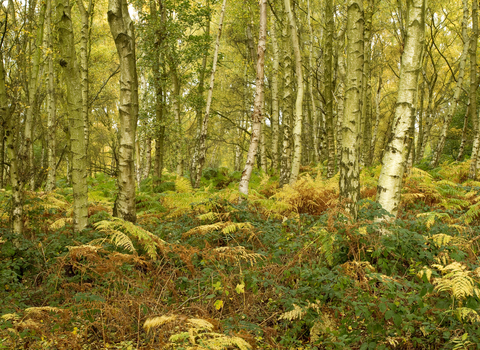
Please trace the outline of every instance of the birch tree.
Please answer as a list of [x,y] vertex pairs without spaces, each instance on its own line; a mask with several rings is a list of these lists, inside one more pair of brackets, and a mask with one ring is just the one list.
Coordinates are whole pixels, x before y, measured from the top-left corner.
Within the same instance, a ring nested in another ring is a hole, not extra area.
[[421,67],[425,36],[425,0],[407,0],[407,11],[406,36],[404,50],[402,55],[397,100],[395,107],[395,114],[391,134],[383,156],[381,173],[378,181],[377,194],[377,201],[386,211],[395,216],[399,209],[403,176],[408,156],[409,146],[409,140],[413,133],[418,77]]
[[469,96],[470,106],[469,104],[470,117],[474,125],[475,135],[472,152],[471,161],[469,172],[469,179],[476,179],[477,165],[478,151],[480,144],[480,129],[477,114],[477,95],[476,95],[478,87],[477,76],[477,49],[479,33],[478,30],[478,0],[472,0],[472,35],[470,45],[470,91]]
[[116,47],[120,62],[120,102],[119,109],[120,121],[119,140],[118,163],[118,177],[117,181],[118,191],[117,197],[115,203],[115,215],[127,221],[136,222],[135,185],[135,178],[134,157],[136,129],[138,114],[138,82],[136,66],[135,43],[135,39],[134,26],[129,14],[126,0],[109,0],[108,7],[108,20],[110,28]]
[[340,158],[340,173],[339,184],[341,201],[343,201],[346,210],[351,216],[352,220],[356,219],[358,212],[358,201],[360,198],[359,163],[360,153],[360,122],[362,115],[362,90],[364,59],[364,25],[363,2],[356,0],[349,0],[347,4],[347,61],[344,118],[342,128],[342,152]]
[[57,0],[56,6],[57,12],[58,33],[60,53],[61,58],[59,61],[63,75],[63,81],[65,82],[67,90],[67,102],[69,118],[69,130],[71,142],[72,164],[72,180],[74,203],[74,230],[78,232],[84,229],[88,222],[88,204],[87,185],[85,135],[84,122],[82,115],[82,101],[80,75],[74,43],[74,35],[71,14],[71,6],[68,0]]
[[327,177],[333,177],[335,173],[335,143],[334,134],[333,111],[333,46],[334,24],[334,7],[333,0],[326,0],[326,37],[324,57],[325,69],[324,88],[325,100],[325,112],[326,128],[327,150],[328,157],[327,166]]
[[240,180],[239,188],[240,196],[239,200],[242,201],[244,197],[248,195],[248,191],[249,183],[254,164],[260,137],[262,118],[263,120],[262,109],[262,98],[264,86],[264,65],[266,45],[267,8],[267,0],[261,0],[259,4],[260,8],[259,32],[259,36],[257,52],[256,69],[256,84],[254,105],[254,109],[252,117],[252,129],[249,150],[248,150],[246,163]]
[[52,191],[55,187],[56,171],[56,161],[55,157],[56,151],[56,137],[55,133],[56,113],[55,84],[53,49],[52,30],[53,26],[52,19],[52,0],[47,0],[46,9],[45,37],[47,52],[47,86],[47,111],[48,115],[47,119],[48,157],[48,168],[47,179],[45,189],[47,191]]
[[272,83],[271,92],[272,90],[272,138],[271,145],[272,155],[272,167],[275,172],[278,168],[279,140],[279,83],[278,78],[280,67],[280,52],[278,42],[276,25],[277,25],[276,17],[272,15],[270,31],[272,43],[273,58],[272,77],[271,79]]
[[292,184],[297,180],[301,161],[302,149],[302,139],[303,105],[304,89],[302,63],[302,61],[295,17],[289,0],[284,0],[285,8],[289,20],[291,41],[295,58],[295,71],[297,87],[297,93],[295,105],[295,114],[293,132],[293,138],[294,148],[291,172],[289,183]]

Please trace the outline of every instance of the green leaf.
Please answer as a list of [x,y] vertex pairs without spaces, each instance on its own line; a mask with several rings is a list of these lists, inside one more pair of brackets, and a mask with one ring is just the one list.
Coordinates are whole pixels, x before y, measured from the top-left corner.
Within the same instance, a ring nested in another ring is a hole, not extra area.
[[385,312],[387,309],[387,308],[386,304],[382,303],[379,305],[379,309],[381,312]]
[[398,327],[402,324],[403,319],[402,319],[401,315],[397,314],[396,313],[393,317],[394,324]]
[[395,314],[394,311],[390,310],[388,310],[385,314],[385,319],[388,320],[392,318]]

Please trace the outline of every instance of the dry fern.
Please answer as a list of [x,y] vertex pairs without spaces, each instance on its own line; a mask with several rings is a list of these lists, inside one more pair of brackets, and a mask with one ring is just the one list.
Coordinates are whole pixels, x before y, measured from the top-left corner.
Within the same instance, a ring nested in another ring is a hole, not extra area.
[[466,266],[458,262],[454,262],[446,266],[435,264],[433,266],[442,272],[443,276],[434,280],[434,284],[436,285],[435,289],[440,292],[445,291],[451,294],[457,300],[461,301],[467,297],[473,295],[478,292],[477,288],[475,286],[475,282],[472,276],[472,272],[468,270]]
[[260,254],[247,251],[245,247],[241,246],[236,246],[232,247],[221,247],[209,250],[204,253],[204,259],[208,261],[229,261],[234,263],[238,263],[242,261],[247,262],[253,266],[255,264],[260,260],[264,260],[266,257]]
[[[226,336],[226,335],[213,332],[214,326],[212,323],[204,319],[196,318],[188,318],[182,315],[166,315],[145,320],[144,327],[149,333],[158,328],[165,328],[165,331],[176,332],[169,337],[169,343],[165,346],[176,349],[203,349],[208,350],[219,349],[236,348],[242,350],[251,350],[252,346],[243,339],[239,337]],[[174,329],[174,326],[179,327]]]

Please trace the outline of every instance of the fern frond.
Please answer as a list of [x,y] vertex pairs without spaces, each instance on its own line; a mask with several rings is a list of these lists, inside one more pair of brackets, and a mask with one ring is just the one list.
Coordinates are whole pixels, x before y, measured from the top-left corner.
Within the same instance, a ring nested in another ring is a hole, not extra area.
[[55,307],[48,306],[44,306],[42,307],[33,307],[27,308],[24,310],[26,314],[42,314],[42,312],[51,312],[60,313],[64,311],[65,310]]
[[290,321],[294,320],[299,319],[301,320],[308,310],[305,308],[303,308],[295,304],[293,304],[293,310],[284,313],[280,315],[279,320],[284,319]]
[[468,271],[466,266],[458,262],[454,262],[446,266],[436,264],[432,266],[440,270],[444,275],[443,277],[434,279],[434,284],[436,285],[435,289],[439,291],[448,291],[455,299],[462,300],[469,296],[473,296],[475,287],[475,283],[471,275],[471,271]]
[[333,255],[335,251],[334,246],[335,238],[335,234],[331,233],[324,228],[318,230],[318,227],[316,232],[319,242],[320,246],[319,250],[320,252],[324,257],[326,261],[329,265],[333,265]]
[[459,219],[464,221],[466,224],[470,224],[472,222],[477,218],[480,216],[480,202],[479,202],[475,204],[471,206],[470,206],[469,210],[463,215],[459,218]]
[[230,222],[229,224],[222,229],[222,233],[226,234],[230,234],[243,229],[252,229],[254,228],[253,225],[248,222],[238,223],[234,223]]
[[203,319],[193,318],[194,319],[189,319],[188,318],[187,323],[191,325],[195,328],[204,330],[208,330],[210,331],[214,329],[214,325],[211,323]]
[[429,212],[425,213],[421,213],[416,216],[419,217],[426,217],[425,224],[429,230],[433,224],[434,224],[436,219],[442,219],[447,222],[451,222],[451,218],[450,215],[446,213],[432,212]]
[[155,328],[158,328],[166,324],[174,321],[178,319],[177,315],[170,315],[168,316],[164,315],[162,316],[151,318],[146,320],[143,326],[144,329],[148,332]]
[[265,256],[257,253],[253,253],[246,250],[245,246],[236,246],[232,247],[219,247],[211,250],[205,258],[207,258],[210,260],[221,261],[219,260],[236,262],[244,261],[250,263],[252,266],[257,263],[257,261],[265,259]]
[[454,310],[454,311],[458,318],[462,321],[466,321],[471,323],[475,323],[480,322],[480,316],[476,310],[466,307],[459,307]]
[[193,190],[191,184],[189,180],[183,177],[179,176],[178,175],[175,181],[175,191],[179,193],[189,193],[193,192]]
[[113,229],[112,228],[109,232],[110,236],[110,241],[115,245],[133,253],[137,251],[134,247],[133,243],[129,237],[124,233],[120,231]]
[[52,223],[49,227],[50,230],[57,230],[64,227],[66,224],[67,223],[72,223],[74,219],[70,218],[61,218]]
[[[201,335],[202,341],[196,346],[200,349],[211,350],[217,349],[220,350],[225,349],[229,349],[230,347],[234,347],[243,350],[251,350],[252,346],[242,338],[233,336],[227,336],[222,334],[214,333],[204,333]],[[212,337],[206,339],[204,337]]]
[[449,245],[447,244],[455,237],[445,234],[441,233],[439,234],[435,234],[428,238],[433,241],[433,242],[437,247],[441,247]]
[[0,317],[1,318],[5,320],[13,320],[13,321],[17,320],[21,318],[18,314],[14,313],[7,313],[9,314],[5,314]]
[[163,252],[167,244],[167,243],[150,232],[132,223],[119,218],[111,218],[113,219],[100,221],[94,225],[98,230],[102,231],[111,236],[111,241],[113,244],[121,246],[131,251],[135,251],[133,245],[127,235],[131,236],[138,240],[140,244],[144,247],[148,256],[153,260],[156,260],[157,256],[157,248]]
[[205,225],[198,226],[194,228],[193,228],[186,232],[182,234],[182,237],[188,237],[195,234],[205,235],[214,231],[218,231],[222,229],[225,225],[225,223],[221,222],[217,222],[217,223]]

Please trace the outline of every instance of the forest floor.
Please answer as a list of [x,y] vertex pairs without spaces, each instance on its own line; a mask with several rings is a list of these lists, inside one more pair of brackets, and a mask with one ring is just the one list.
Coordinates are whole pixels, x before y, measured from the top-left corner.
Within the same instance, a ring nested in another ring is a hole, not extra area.
[[143,181],[137,195],[137,225],[111,217],[116,181],[100,173],[89,180],[89,227],[78,235],[72,231],[72,190],[63,180],[52,193],[28,192],[25,208],[25,235],[13,235],[8,227],[10,191],[0,192],[2,205],[0,231],[0,349],[370,349],[477,349],[480,345],[480,245],[480,182],[467,180],[468,162],[445,164],[433,170],[411,169],[405,177],[401,208],[398,218],[391,222],[377,222],[385,213],[374,201],[380,167],[363,169],[359,219],[352,224],[338,199],[338,177],[326,180],[323,167],[303,167],[299,182],[279,189],[277,178],[254,172],[248,200],[238,205],[238,173],[222,169],[206,169],[201,190],[193,190],[187,179],[166,174],[161,185],[154,188],[151,178]]

